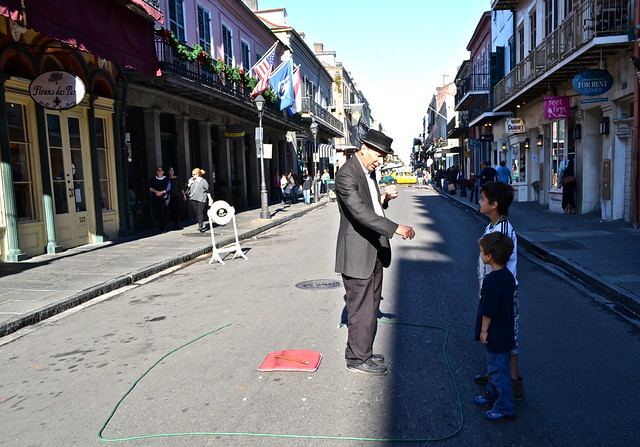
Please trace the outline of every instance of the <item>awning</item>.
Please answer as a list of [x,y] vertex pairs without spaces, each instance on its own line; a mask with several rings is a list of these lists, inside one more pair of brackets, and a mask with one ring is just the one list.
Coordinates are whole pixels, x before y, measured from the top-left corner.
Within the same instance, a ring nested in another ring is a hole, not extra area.
[[57,40],[125,67],[129,67],[149,75],[155,75],[158,69],[158,64],[154,42],[154,19],[163,22],[163,14],[141,0],[106,0],[98,1],[76,0],[24,0],[25,8],[24,15],[19,0],[4,0],[5,6],[0,6],[0,14],[22,23],[27,27]]
[[334,146],[330,144],[319,144],[318,146],[318,150],[320,158],[329,158],[333,157],[333,150]]

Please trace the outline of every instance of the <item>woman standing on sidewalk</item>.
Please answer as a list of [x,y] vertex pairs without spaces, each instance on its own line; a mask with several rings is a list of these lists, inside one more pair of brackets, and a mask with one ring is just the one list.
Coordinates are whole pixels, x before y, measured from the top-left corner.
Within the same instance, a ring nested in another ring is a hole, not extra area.
[[206,227],[204,225],[204,213],[207,201],[212,202],[211,196],[209,192],[209,184],[203,177],[205,171],[199,168],[194,168],[192,172],[192,176],[187,184],[187,192],[198,222],[198,231],[202,233],[206,231]]
[[166,222],[166,203],[168,192],[170,191],[171,185],[169,179],[165,176],[163,166],[158,166],[156,170],[156,176],[152,177],[149,183],[150,198],[150,202],[152,214],[158,225],[160,232],[162,233],[166,232],[165,226]]
[[169,192],[170,199],[168,209],[169,207],[169,216],[174,222],[174,229],[179,230],[181,229],[180,222],[181,202],[186,201],[186,194],[179,179],[175,174],[173,167],[169,167],[168,172],[168,176],[171,186]]

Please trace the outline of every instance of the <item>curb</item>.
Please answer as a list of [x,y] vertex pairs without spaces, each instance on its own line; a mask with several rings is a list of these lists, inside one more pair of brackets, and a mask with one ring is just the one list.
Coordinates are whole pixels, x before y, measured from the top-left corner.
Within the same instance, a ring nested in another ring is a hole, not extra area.
[[[0,338],[8,335],[24,327],[35,324],[93,299],[102,295],[127,286],[147,277],[154,275],[172,267],[179,265],[211,252],[213,246],[209,245],[184,254],[134,271],[109,280],[81,291],[73,295],[56,302],[6,321],[0,325]],[[238,240],[244,240],[249,239],[261,233],[327,205],[327,201],[321,201],[313,205],[277,219],[270,220],[264,224],[238,234]],[[227,236],[216,240],[218,246],[224,246],[235,242],[235,236]]]
[[[522,233],[517,233],[518,240],[518,244],[528,250],[537,257],[564,270],[567,274],[586,284],[600,294],[622,306],[637,316],[640,316],[640,297],[616,285],[560,254],[552,251],[548,251],[540,245],[528,239]],[[452,201],[460,203],[471,210],[477,215],[481,215],[480,211],[472,205],[443,192],[432,186],[433,189],[441,195]]]

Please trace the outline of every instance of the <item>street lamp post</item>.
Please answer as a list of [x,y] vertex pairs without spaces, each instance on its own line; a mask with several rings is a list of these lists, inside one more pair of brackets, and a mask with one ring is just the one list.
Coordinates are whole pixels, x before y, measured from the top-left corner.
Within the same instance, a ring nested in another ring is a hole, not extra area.
[[[314,142],[314,157],[315,169],[314,178],[316,175],[319,179],[318,164],[319,155],[317,152],[317,143],[316,141],[318,129],[318,125],[314,118],[310,126],[310,130],[313,136]],[[319,199],[318,182],[316,181],[315,183],[314,202],[318,203]]]
[[262,95],[258,95],[254,100],[259,116],[259,126],[257,130],[257,135],[256,140],[260,157],[261,191],[260,189],[261,197],[261,204],[260,219],[269,219],[271,218],[268,206],[268,196],[265,179],[264,164],[262,117],[265,104],[265,100]]

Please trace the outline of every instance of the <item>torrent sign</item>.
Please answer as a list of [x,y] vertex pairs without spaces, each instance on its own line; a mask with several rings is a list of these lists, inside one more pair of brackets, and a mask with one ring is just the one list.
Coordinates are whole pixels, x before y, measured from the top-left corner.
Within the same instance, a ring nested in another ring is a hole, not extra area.
[[597,69],[591,69],[587,70],[583,70],[574,77],[573,82],[573,86],[578,93],[588,96],[598,96],[605,93],[611,89],[613,84],[613,77],[607,70]]
[[70,73],[62,71],[50,71],[42,74],[32,81],[29,87],[30,96],[39,104],[47,109],[58,110],[70,109],[80,103],[84,98],[86,91],[85,86],[80,78]]

